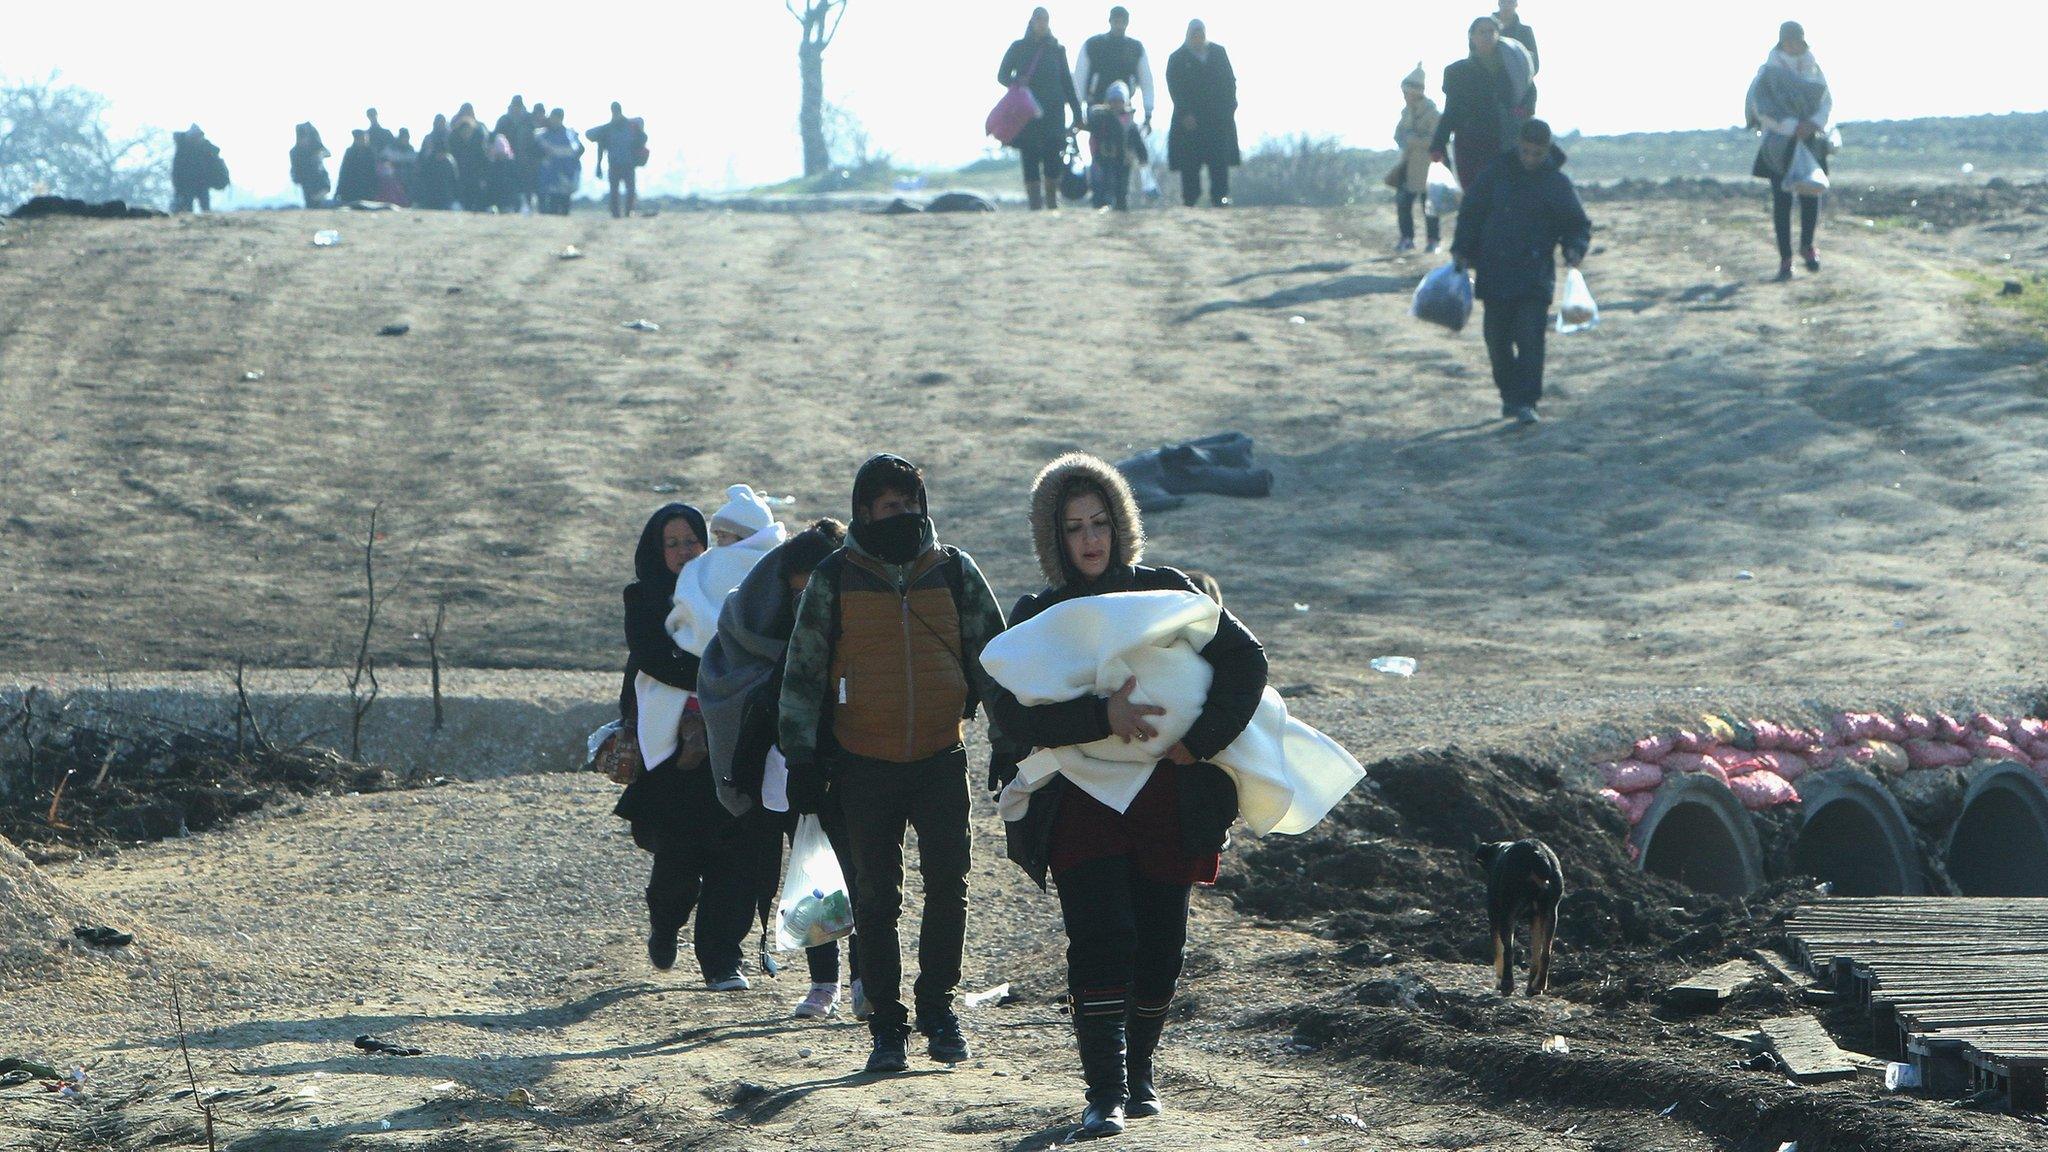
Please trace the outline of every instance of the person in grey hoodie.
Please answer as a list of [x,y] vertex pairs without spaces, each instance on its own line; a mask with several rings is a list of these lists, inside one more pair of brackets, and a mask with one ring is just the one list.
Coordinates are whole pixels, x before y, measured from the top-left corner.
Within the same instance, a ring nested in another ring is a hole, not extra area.
[[[793,836],[796,821],[789,809],[787,768],[776,741],[783,668],[798,601],[817,565],[844,544],[846,526],[836,519],[822,518],[764,557],[724,602],[715,636],[706,649],[699,671],[698,694],[706,725],[710,761],[720,803],[738,819],[763,818],[781,834]],[[812,986],[793,1014],[807,1019],[831,1016],[839,1002],[839,947],[836,941],[806,950]],[[818,813],[851,890],[856,878],[839,808],[828,801]],[[857,944],[848,939],[848,970],[853,979],[853,1009],[857,1019],[867,1018],[857,966]],[[777,895],[773,873],[760,897],[765,904]]]

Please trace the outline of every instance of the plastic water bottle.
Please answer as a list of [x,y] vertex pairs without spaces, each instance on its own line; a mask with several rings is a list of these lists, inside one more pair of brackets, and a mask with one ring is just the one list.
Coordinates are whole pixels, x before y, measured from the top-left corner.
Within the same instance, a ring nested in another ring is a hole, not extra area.
[[1385,656],[1371,660],[1369,666],[1377,672],[1402,677],[1412,676],[1417,669],[1417,662],[1412,658],[1396,656]]
[[315,233],[312,240],[313,247],[330,247],[339,245],[342,241],[342,237],[339,231],[331,229],[322,229]]

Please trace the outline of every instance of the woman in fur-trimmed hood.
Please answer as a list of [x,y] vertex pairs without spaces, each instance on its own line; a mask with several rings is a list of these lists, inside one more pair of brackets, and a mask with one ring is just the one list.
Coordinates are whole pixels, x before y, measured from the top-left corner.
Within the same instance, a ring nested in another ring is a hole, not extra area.
[[[1214,638],[1200,652],[1215,674],[1200,716],[1122,813],[1057,777],[1031,795],[1025,817],[1007,824],[1010,857],[1043,887],[1049,872],[1056,880],[1069,946],[1069,986],[1087,1090],[1082,1137],[1114,1135],[1127,1118],[1157,1115],[1161,1110],[1152,1063],[1181,971],[1191,886],[1215,882],[1228,829],[1237,817],[1237,795],[1230,777],[1207,761],[1238,739],[1256,712],[1266,683],[1266,657],[1257,639],[1225,610]],[[1096,457],[1074,453],[1051,462],[1034,481],[1030,505],[1031,536],[1048,588],[1019,602],[1009,621],[1014,628],[1057,604],[1080,597],[1133,592],[1201,592],[1185,574],[1172,568],[1143,566],[1144,532],[1136,500],[1121,473]],[[1002,735],[992,759],[989,785],[998,790],[1015,777],[1018,763],[1035,749],[1087,744],[1113,737],[1150,739],[1149,719],[1161,710],[1131,702],[1134,680],[1112,695],[1028,707],[999,685],[986,703]]]

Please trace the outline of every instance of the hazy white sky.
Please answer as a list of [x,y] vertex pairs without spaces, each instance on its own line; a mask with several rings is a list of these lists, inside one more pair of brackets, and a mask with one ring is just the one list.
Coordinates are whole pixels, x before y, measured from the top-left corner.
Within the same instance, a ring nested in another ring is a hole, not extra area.
[[[578,129],[600,122],[614,98],[648,119],[654,160],[642,188],[715,190],[782,179],[798,171],[796,25],[778,0],[700,0],[628,6],[416,1],[400,4],[319,5],[227,0],[187,6],[107,0],[85,8],[11,4],[0,38],[0,71],[15,79],[61,71],[64,80],[108,94],[117,127],[202,125],[222,147],[243,195],[288,193],[286,158],[294,122],[313,119],[337,155],[368,104],[380,107],[386,125],[424,131],[434,114],[470,100],[492,120],[513,92],[566,108]],[[2048,109],[2038,56],[2040,5],[2012,0],[1952,0],[1940,5],[1886,5],[1863,0],[1705,0],[1693,4],[1632,0],[1525,0],[1521,10],[1540,38],[1543,113],[1560,129],[1596,133],[1727,126],[1739,121],[1744,90],[1784,18],[1801,19],[1835,89],[1837,116],[1850,120]],[[1306,132],[1384,148],[1399,110],[1398,79],[1421,59],[1437,87],[1444,64],[1463,53],[1463,28],[1493,0],[1125,0],[1160,72],[1191,16],[1205,19],[1213,39],[1229,48],[1240,78],[1244,138]],[[878,146],[913,164],[958,165],[988,153],[981,123],[1000,93],[993,76],[1002,51],[1022,30],[1032,5],[1001,0],[854,0],[826,63],[827,98],[853,111]],[[1051,4],[1055,32],[1071,51],[1104,26],[1110,0],[1064,0]],[[611,11],[632,12],[631,27],[608,22]]]

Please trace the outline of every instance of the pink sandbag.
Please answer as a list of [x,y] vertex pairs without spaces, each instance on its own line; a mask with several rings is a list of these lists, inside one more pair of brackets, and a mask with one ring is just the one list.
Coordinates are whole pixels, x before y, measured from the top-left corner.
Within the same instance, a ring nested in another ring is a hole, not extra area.
[[1705,753],[1717,744],[1712,735],[1687,729],[1676,732],[1672,738],[1674,750],[1687,753]]
[[1935,734],[1935,726],[1933,720],[1916,713],[1908,712],[1899,716],[1899,722],[1909,740],[1919,740],[1923,741],[1933,739]]
[[1603,782],[1611,789],[1624,794],[1653,790],[1661,784],[1664,777],[1664,769],[1658,765],[1632,760],[1627,760],[1617,763],[1600,765]]
[[2002,739],[2009,738],[2010,731],[2003,721],[1984,712],[1979,712],[1970,717],[1970,726],[1976,732],[1986,736],[1997,737]]
[[1749,722],[1749,727],[1755,738],[1754,743],[1757,750],[1775,750],[1783,747],[1788,738],[1786,728],[1771,721],[1756,720]]
[[1975,754],[1980,758],[1992,760],[2007,760],[2031,764],[2032,758],[2020,750],[2008,740],[1993,735],[1977,737],[1968,743],[1967,750]]
[[1929,739],[1913,739],[1906,742],[1905,747],[1910,767],[1916,769],[1966,766],[1972,758],[1971,749],[1960,745],[1940,742]]
[[1624,794],[1611,789],[1601,789],[1597,795],[1615,805],[1631,826],[1640,823],[1653,800],[1653,795],[1647,792],[1628,794]]
[[1701,753],[1674,751],[1665,757],[1662,766],[1667,772],[1678,772],[1693,773],[1719,767],[1718,763]]
[[1632,747],[1629,758],[1643,763],[1660,763],[1673,749],[1671,737],[1658,735],[1645,738],[1636,742]]
[[1959,743],[1966,739],[1969,732],[1968,728],[1951,715],[1944,712],[1935,714],[1936,738],[1947,742]]
[[1881,740],[1897,744],[1905,738],[1905,732],[1900,725],[1889,717],[1874,713],[1844,712],[1835,717],[1834,727],[1836,735],[1847,742],[1870,740]]
[[1707,755],[1722,767],[1727,777],[1732,778],[1757,771],[1760,765],[1755,754],[1735,749],[1715,749]]
[[2021,739],[2029,741],[2048,739],[2048,723],[2034,717],[2016,717],[2009,725],[2016,735],[2007,737],[2017,742]]
[[1782,777],[1771,771],[1756,771],[1731,781],[1729,786],[1743,806],[1751,812],[1788,804],[1800,803],[1800,797],[1792,785]]
[[1762,767],[1775,773],[1789,781],[1795,781],[1807,774],[1810,770],[1809,760],[1802,754],[1790,751],[1778,751],[1767,754],[1768,759],[1760,755],[1759,760]]

